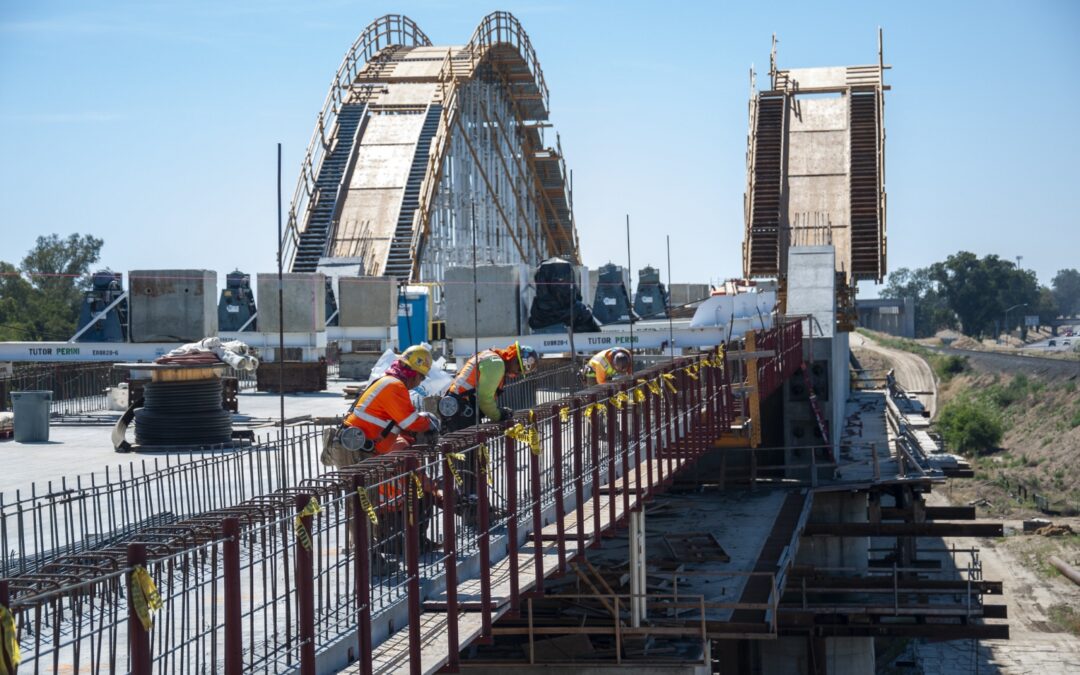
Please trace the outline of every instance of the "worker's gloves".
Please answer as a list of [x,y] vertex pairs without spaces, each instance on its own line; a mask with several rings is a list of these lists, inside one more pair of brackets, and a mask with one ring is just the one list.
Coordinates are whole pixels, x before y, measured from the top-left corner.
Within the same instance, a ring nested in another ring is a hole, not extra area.
[[441,421],[438,415],[427,412],[423,412],[419,415],[425,418],[429,421],[432,431],[436,433],[441,433]]
[[498,421],[507,421],[511,419],[514,414],[514,409],[507,407],[500,407],[499,410],[500,415]]

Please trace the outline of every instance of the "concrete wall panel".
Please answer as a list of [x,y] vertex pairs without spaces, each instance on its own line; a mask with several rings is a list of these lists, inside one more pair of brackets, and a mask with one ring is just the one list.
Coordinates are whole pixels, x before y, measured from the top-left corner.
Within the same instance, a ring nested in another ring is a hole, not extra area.
[[[473,271],[472,267],[451,267],[446,270],[444,304],[446,315],[446,328],[448,337],[454,338],[499,336],[518,335],[526,330],[527,317],[522,308],[520,289],[522,275],[528,273],[528,267],[519,265],[479,266],[476,271],[477,284],[475,289],[476,295],[474,301]],[[476,326],[474,331],[474,308],[478,308],[475,318]]]
[[196,269],[175,270],[135,270],[129,272],[129,301],[131,341],[139,343],[156,342],[194,342],[218,333],[216,272]]
[[338,283],[339,325],[343,327],[381,327],[397,325],[398,296],[398,287],[395,279],[388,277],[340,277]]
[[[324,331],[326,327],[325,300],[325,276],[320,273],[287,273],[282,276],[283,290],[283,314],[282,331],[287,332],[317,332]],[[267,332],[276,332],[279,327],[278,296],[278,281],[276,272],[256,274],[256,280],[260,330]]]

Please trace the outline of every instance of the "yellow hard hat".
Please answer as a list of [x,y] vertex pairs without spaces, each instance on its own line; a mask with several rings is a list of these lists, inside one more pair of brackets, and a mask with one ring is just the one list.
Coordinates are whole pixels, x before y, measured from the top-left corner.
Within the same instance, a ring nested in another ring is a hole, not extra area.
[[417,344],[406,349],[397,359],[401,361],[418,373],[425,376],[429,373],[432,363],[432,356],[430,351],[424,347]]

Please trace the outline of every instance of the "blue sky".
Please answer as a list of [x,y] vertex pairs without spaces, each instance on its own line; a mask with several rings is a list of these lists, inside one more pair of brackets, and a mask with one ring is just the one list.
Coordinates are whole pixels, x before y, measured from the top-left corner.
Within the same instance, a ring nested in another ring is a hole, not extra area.
[[886,97],[889,268],[926,265],[960,249],[1022,258],[1046,284],[1059,268],[1080,266],[1077,209],[1068,207],[1077,189],[1080,46],[1080,2],[739,2],[510,2],[495,6],[468,1],[403,3],[281,0],[146,2],[3,0],[0,14],[0,259],[17,262],[39,234],[84,232],[105,238],[102,264],[118,270],[192,266],[227,271],[269,271],[275,266],[275,143],[284,143],[284,191],[291,197],[301,158],[333,73],[346,49],[369,21],[385,13],[407,13],[438,44],[464,44],[483,14],[507,8],[521,19],[536,47],[551,93],[552,120],[575,178],[575,207],[585,263],[625,262],[624,214],[631,214],[633,266],[665,266],[664,234],[672,236],[673,281],[707,281],[739,275],[750,64],[766,79],[771,33],[778,33],[781,68],[875,62],[877,26],[883,26],[891,92]]

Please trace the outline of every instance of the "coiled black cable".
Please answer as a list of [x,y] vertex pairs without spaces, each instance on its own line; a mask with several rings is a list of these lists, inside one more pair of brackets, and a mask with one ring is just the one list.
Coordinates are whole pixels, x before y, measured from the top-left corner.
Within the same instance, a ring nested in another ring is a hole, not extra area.
[[232,434],[231,414],[223,408],[222,399],[223,386],[219,378],[205,380],[149,383],[144,388],[144,406],[135,411],[135,436],[137,445],[150,446],[178,446],[219,444],[230,443]]

